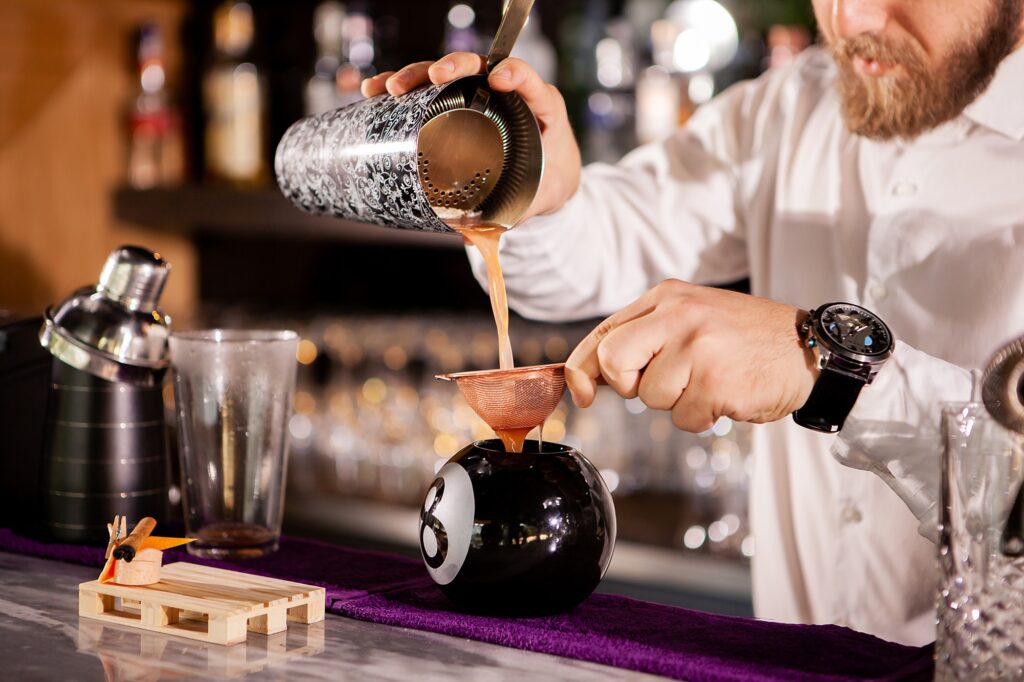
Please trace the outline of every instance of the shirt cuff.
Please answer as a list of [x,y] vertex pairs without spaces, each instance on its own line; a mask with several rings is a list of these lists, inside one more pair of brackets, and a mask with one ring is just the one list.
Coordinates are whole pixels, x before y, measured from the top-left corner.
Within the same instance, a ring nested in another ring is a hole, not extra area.
[[898,343],[895,352],[870,385],[863,389],[832,449],[832,454],[841,464],[875,473],[904,501],[920,522],[919,533],[933,541],[937,540],[939,488],[941,469],[941,405],[946,402],[968,400],[971,394],[971,375],[969,371],[929,355],[902,343]]

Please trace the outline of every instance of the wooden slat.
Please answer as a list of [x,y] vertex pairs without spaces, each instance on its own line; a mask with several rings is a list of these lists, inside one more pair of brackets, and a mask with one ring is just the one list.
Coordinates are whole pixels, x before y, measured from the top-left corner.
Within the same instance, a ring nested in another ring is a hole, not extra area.
[[207,581],[198,581],[194,579],[183,579],[176,576],[163,576],[160,582],[165,588],[181,594],[197,595],[217,599],[221,599],[227,602],[234,601],[245,603],[269,603],[286,602],[295,595],[295,591],[272,590],[241,586],[221,584],[212,584]]
[[262,576],[184,562],[176,562],[163,567],[163,571],[170,571],[170,574],[185,577],[209,576],[215,578],[221,577],[233,584],[247,584],[291,591],[305,591],[323,590],[323,588],[276,578]]
[[274,592],[266,592],[262,594],[256,590],[240,588],[233,586],[204,583],[196,581],[162,577],[159,583],[164,590],[188,596],[215,601],[227,605],[236,605],[244,610],[255,606],[286,604],[290,596]]

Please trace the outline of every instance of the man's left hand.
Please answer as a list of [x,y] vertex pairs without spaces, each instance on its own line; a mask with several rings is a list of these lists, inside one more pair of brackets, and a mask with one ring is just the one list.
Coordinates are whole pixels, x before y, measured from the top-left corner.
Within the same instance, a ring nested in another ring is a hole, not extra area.
[[574,401],[580,408],[592,404],[598,383],[604,381],[625,398],[639,397],[651,409],[671,410],[673,423],[685,431],[700,432],[709,429],[719,417],[726,416],[741,422],[771,422],[785,417],[806,403],[817,376],[813,355],[802,343],[797,328],[808,313],[797,308],[763,298],[668,279],[598,325],[571,354],[566,364],[566,380]]

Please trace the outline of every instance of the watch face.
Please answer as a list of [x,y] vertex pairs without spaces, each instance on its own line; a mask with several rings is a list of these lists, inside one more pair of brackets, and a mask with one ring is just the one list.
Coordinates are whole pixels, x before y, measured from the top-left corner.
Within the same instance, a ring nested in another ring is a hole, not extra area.
[[845,350],[862,355],[875,356],[885,354],[891,349],[892,341],[888,327],[876,316],[863,308],[851,304],[839,303],[827,307],[820,315],[820,323],[822,330],[830,340]]

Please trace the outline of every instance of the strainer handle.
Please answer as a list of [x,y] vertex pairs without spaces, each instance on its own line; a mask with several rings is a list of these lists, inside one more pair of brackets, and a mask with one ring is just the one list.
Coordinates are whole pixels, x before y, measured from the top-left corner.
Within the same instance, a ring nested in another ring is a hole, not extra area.
[[506,9],[487,56],[486,68],[487,74],[499,63],[510,55],[515,43],[529,16],[535,0],[510,0]]

